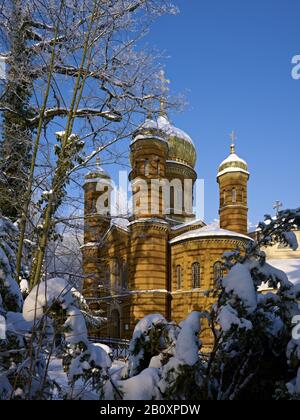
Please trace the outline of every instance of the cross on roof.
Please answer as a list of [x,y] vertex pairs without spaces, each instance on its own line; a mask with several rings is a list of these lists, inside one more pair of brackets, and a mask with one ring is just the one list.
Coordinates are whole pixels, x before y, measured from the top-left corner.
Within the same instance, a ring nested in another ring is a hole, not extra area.
[[159,73],[158,78],[161,83],[161,87],[162,97],[160,101],[160,112],[162,115],[166,115],[165,114],[166,94],[169,92],[169,88],[168,85],[170,84],[170,80],[166,79],[165,72],[164,70],[160,70]]
[[230,133],[231,145],[231,154],[234,154],[235,152],[235,142],[237,138],[235,131],[234,130]]
[[282,202],[278,200],[277,200],[273,206],[273,209],[276,210],[276,216],[278,217],[280,210],[283,206]]

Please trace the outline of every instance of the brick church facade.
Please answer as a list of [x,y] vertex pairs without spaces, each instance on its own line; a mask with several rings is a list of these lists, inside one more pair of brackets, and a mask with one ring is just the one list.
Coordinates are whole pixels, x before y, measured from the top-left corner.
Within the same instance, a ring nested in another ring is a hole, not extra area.
[[[247,163],[238,157],[232,143],[230,154],[221,164],[217,174],[220,194],[220,227],[206,225],[192,214],[194,184],[197,178],[195,170],[196,150],[192,140],[186,133],[172,125],[164,113],[156,119],[149,118],[134,134],[130,146],[130,160],[132,169],[129,178],[132,185],[132,214],[126,218],[110,217],[110,198],[111,178],[100,166],[86,175],[84,187],[85,201],[85,231],[83,248],[84,294],[94,309],[100,309],[108,320],[99,331],[92,331],[95,336],[129,339],[138,320],[151,313],[161,313],[168,319],[180,322],[191,311],[208,309],[213,302],[205,292],[213,288],[216,280],[222,273],[221,261],[223,253],[245,245],[250,240],[247,232],[247,187],[249,176]],[[167,208],[164,188],[165,184],[170,186]],[[99,212],[97,205],[103,202],[105,210]],[[182,188],[182,193],[177,193]]]

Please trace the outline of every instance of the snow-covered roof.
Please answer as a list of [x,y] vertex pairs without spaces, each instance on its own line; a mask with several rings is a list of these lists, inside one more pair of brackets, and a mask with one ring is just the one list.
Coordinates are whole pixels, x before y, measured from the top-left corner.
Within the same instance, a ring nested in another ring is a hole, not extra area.
[[191,227],[191,226],[200,224],[204,225],[205,224],[201,219],[197,219],[189,222],[183,223],[180,224],[172,227],[171,229],[172,231],[176,231],[187,227]]
[[127,230],[129,225],[129,220],[126,218],[115,218],[111,220],[112,225],[113,225],[125,230]]
[[235,152],[233,152],[220,164],[219,168],[218,177],[227,173],[236,172],[242,172],[249,175],[248,169],[248,165],[246,161],[238,156]]
[[165,131],[168,136],[172,136],[180,138],[188,142],[193,145],[195,145],[194,144],[191,138],[187,133],[180,129],[172,125],[168,119],[164,116],[160,116],[157,120],[157,124],[159,128],[163,131]]
[[289,281],[293,283],[293,284],[297,284],[300,283],[300,258],[298,259],[273,259],[267,260],[268,263],[278,269],[283,271],[287,274]]
[[201,228],[186,232],[181,235],[178,236],[170,241],[171,244],[186,240],[190,240],[194,239],[210,237],[231,237],[251,240],[251,238],[245,235],[235,232],[222,229],[219,228],[213,225],[209,225]]
[[84,244],[80,247],[80,249],[91,248],[98,248],[100,246],[100,242],[96,241],[98,242],[88,242]]

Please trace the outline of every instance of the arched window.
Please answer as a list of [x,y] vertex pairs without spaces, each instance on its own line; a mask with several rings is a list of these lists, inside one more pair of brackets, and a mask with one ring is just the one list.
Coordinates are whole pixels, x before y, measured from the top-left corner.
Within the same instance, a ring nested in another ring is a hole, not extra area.
[[182,269],[181,265],[177,265],[176,270],[176,283],[177,289],[181,289],[182,287],[182,282],[183,278],[182,278],[183,276]]
[[224,274],[223,270],[223,266],[222,262],[219,261],[215,263],[213,267],[214,279],[214,283],[216,283],[221,279],[223,278],[223,274]]
[[192,265],[192,287],[193,289],[200,288],[200,266],[199,262],[194,262]]
[[150,163],[148,159],[145,159],[144,164],[144,174],[145,176],[149,176],[150,174]]
[[243,205],[246,198],[245,191],[246,190],[242,189],[242,204],[243,202]]
[[223,201],[223,205],[227,204],[226,203],[226,192],[227,191],[223,190],[223,199],[222,197]]
[[237,202],[237,193],[236,188],[233,188],[232,191],[232,202],[235,203]]

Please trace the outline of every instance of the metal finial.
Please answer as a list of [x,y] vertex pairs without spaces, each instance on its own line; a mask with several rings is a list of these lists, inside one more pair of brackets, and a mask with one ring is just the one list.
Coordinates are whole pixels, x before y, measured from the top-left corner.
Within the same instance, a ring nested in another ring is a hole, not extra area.
[[235,131],[234,130],[230,133],[231,143],[231,154],[234,154],[235,152],[235,142],[237,138]]
[[96,165],[97,169],[100,169],[101,161],[100,157],[97,157],[96,160]]

